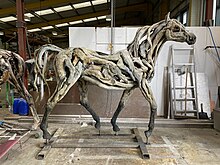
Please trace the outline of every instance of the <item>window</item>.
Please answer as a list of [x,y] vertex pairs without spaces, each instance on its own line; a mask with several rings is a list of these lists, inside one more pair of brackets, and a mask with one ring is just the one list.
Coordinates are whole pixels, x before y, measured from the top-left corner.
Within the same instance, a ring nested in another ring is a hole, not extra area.
[[216,0],[216,15],[215,22],[216,26],[220,26],[220,0]]
[[185,25],[187,25],[187,18],[188,12],[186,10],[183,14],[183,18],[182,23]]
[[176,18],[177,20],[181,22],[184,26],[187,26],[188,24],[188,10],[184,10],[186,11],[180,12],[180,13]]

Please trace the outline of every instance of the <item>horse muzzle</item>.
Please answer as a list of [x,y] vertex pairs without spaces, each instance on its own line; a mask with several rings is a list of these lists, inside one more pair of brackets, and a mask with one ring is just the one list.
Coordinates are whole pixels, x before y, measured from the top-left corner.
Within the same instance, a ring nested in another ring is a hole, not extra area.
[[188,34],[186,42],[190,45],[194,44],[196,41],[196,37],[193,33],[189,33],[189,36]]

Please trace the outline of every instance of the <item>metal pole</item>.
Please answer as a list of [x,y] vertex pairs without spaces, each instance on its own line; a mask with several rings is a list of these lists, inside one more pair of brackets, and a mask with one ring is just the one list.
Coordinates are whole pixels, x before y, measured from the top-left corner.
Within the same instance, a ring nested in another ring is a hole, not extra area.
[[[20,56],[24,59],[25,62],[26,58],[26,34],[25,27],[26,29],[26,24],[24,20],[24,0],[16,0],[16,6],[17,20],[16,24],[18,35],[18,48],[19,52],[18,52]],[[24,78],[24,82],[26,88],[28,84],[27,81],[27,72],[25,69]]]
[[113,54],[113,50],[114,36],[114,27],[113,29],[114,25],[114,19],[115,21],[114,15],[115,17],[114,10],[114,0],[111,0],[111,45],[110,54]]

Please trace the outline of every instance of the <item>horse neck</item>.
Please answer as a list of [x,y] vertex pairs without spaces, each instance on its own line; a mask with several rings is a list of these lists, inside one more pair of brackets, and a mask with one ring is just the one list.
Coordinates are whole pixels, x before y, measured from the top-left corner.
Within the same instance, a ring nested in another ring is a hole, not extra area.
[[153,60],[154,65],[155,64],[160,50],[163,45],[166,41],[166,40],[165,36],[164,38],[165,32],[164,30],[161,30],[155,37],[152,41],[152,47],[148,55],[147,54],[147,59],[149,59]]
[[[154,32],[150,35],[150,39],[145,43],[143,43],[142,47],[142,51],[139,52],[141,53],[140,56],[141,56],[143,60],[147,60],[148,64],[149,63],[155,64],[158,56],[159,51],[161,47],[166,41],[165,36],[165,32],[164,28],[165,26],[164,22],[162,22],[157,24],[157,27],[152,27],[154,28]],[[147,54],[146,52],[147,49]]]

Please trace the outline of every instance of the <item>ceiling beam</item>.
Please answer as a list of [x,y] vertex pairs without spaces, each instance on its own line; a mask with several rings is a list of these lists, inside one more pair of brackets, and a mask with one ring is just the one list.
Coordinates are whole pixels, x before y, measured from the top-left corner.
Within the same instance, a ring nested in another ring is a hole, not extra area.
[[[62,23],[70,22],[84,19],[89,18],[101,16],[110,14],[108,10],[105,10],[94,13],[90,13],[82,15],[72,17],[61,19],[59,19],[51,21],[40,23],[35,24],[31,25],[27,25],[27,29],[31,29],[38,28],[50,25],[54,25]],[[142,3],[144,4],[133,5],[125,7],[116,8],[116,13],[120,14],[121,13],[135,11],[143,11],[147,10],[147,7],[148,3]],[[7,33],[9,31],[16,31],[16,29],[14,28],[12,29],[7,29],[3,32]]]
[[[127,26],[132,25],[132,27],[136,26],[138,27],[143,26],[140,21],[141,20],[137,20],[137,17],[129,17],[129,18],[125,20],[125,19],[116,20],[116,26]],[[66,34],[67,35],[61,38],[51,35],[53,34],[49,32],[45,34],[41,33],[40,34],[44,35],[50,38],[51,39],[53,44],[55,44],[61,42],[68,42],[69,38],[68,33],[69,35],[69,33],[68,29],[62,29],[62,33],[58,32],[58,35]],[[40,39],[33,38],[29,36],[28,39],[29,43],[35,43],[41,45],[46,44],[46,42],[42,41],[38,40]],[[108,22],[102,22],[104,23],[96,24],[95,23],[90,26],[96,26],[103,27],[110,26],[110,23]],[[11,34],[8,34],[6,35],[9,40],[11,40],[11,38],[16,38],[15,36]],[[137,23],[140,22],[140,24]],[[136,24],[136,25],[134,24],[135,22]],[[117,25],[118,23],[119,25]],[[119,23],[120,21],[120,24]]]
[[[129,18],[125,20],[125,19],[116,20],[116,26],[130,26],[134,27],[135,26],[139,27],[142,26],[147,25],[147,23],[143,25],[142,23],[141,25],[141,21],[136,18],[138,17],[131,17],[133,18]],[[89,26],[92,27],[90,26],[95,27],[97,26],[100,27],[107,27],[109,26],[110,28],[110,22],[105,22],[98,24],[98,22],[96,23],[94,23]],[[67,35],[63,37],[68,37],[69,32],[68,29],[62,29],[62,33],[58,32],[58,35],[62,34],[66,34]],[[59,38],[55,36],[54,36],[50,33],[46,33],[48,34],[43,34],[45,35],[53,40],[54,39],[58,40]],[[135,23],[137,24],[134,24]]]
[[[44,1],[32,3],[26,3],[25,5],[25,9],[30,10],[39,10],[44,8],[53,7],[51,6],[56,6],[69,3],[78,3],[81,1],[79,0],[46,0]],[[16,13],[16,8],[14,7],[8,7],[10,8],[6,8],[0,9],[0,15],[10,15],[12,13]]]

